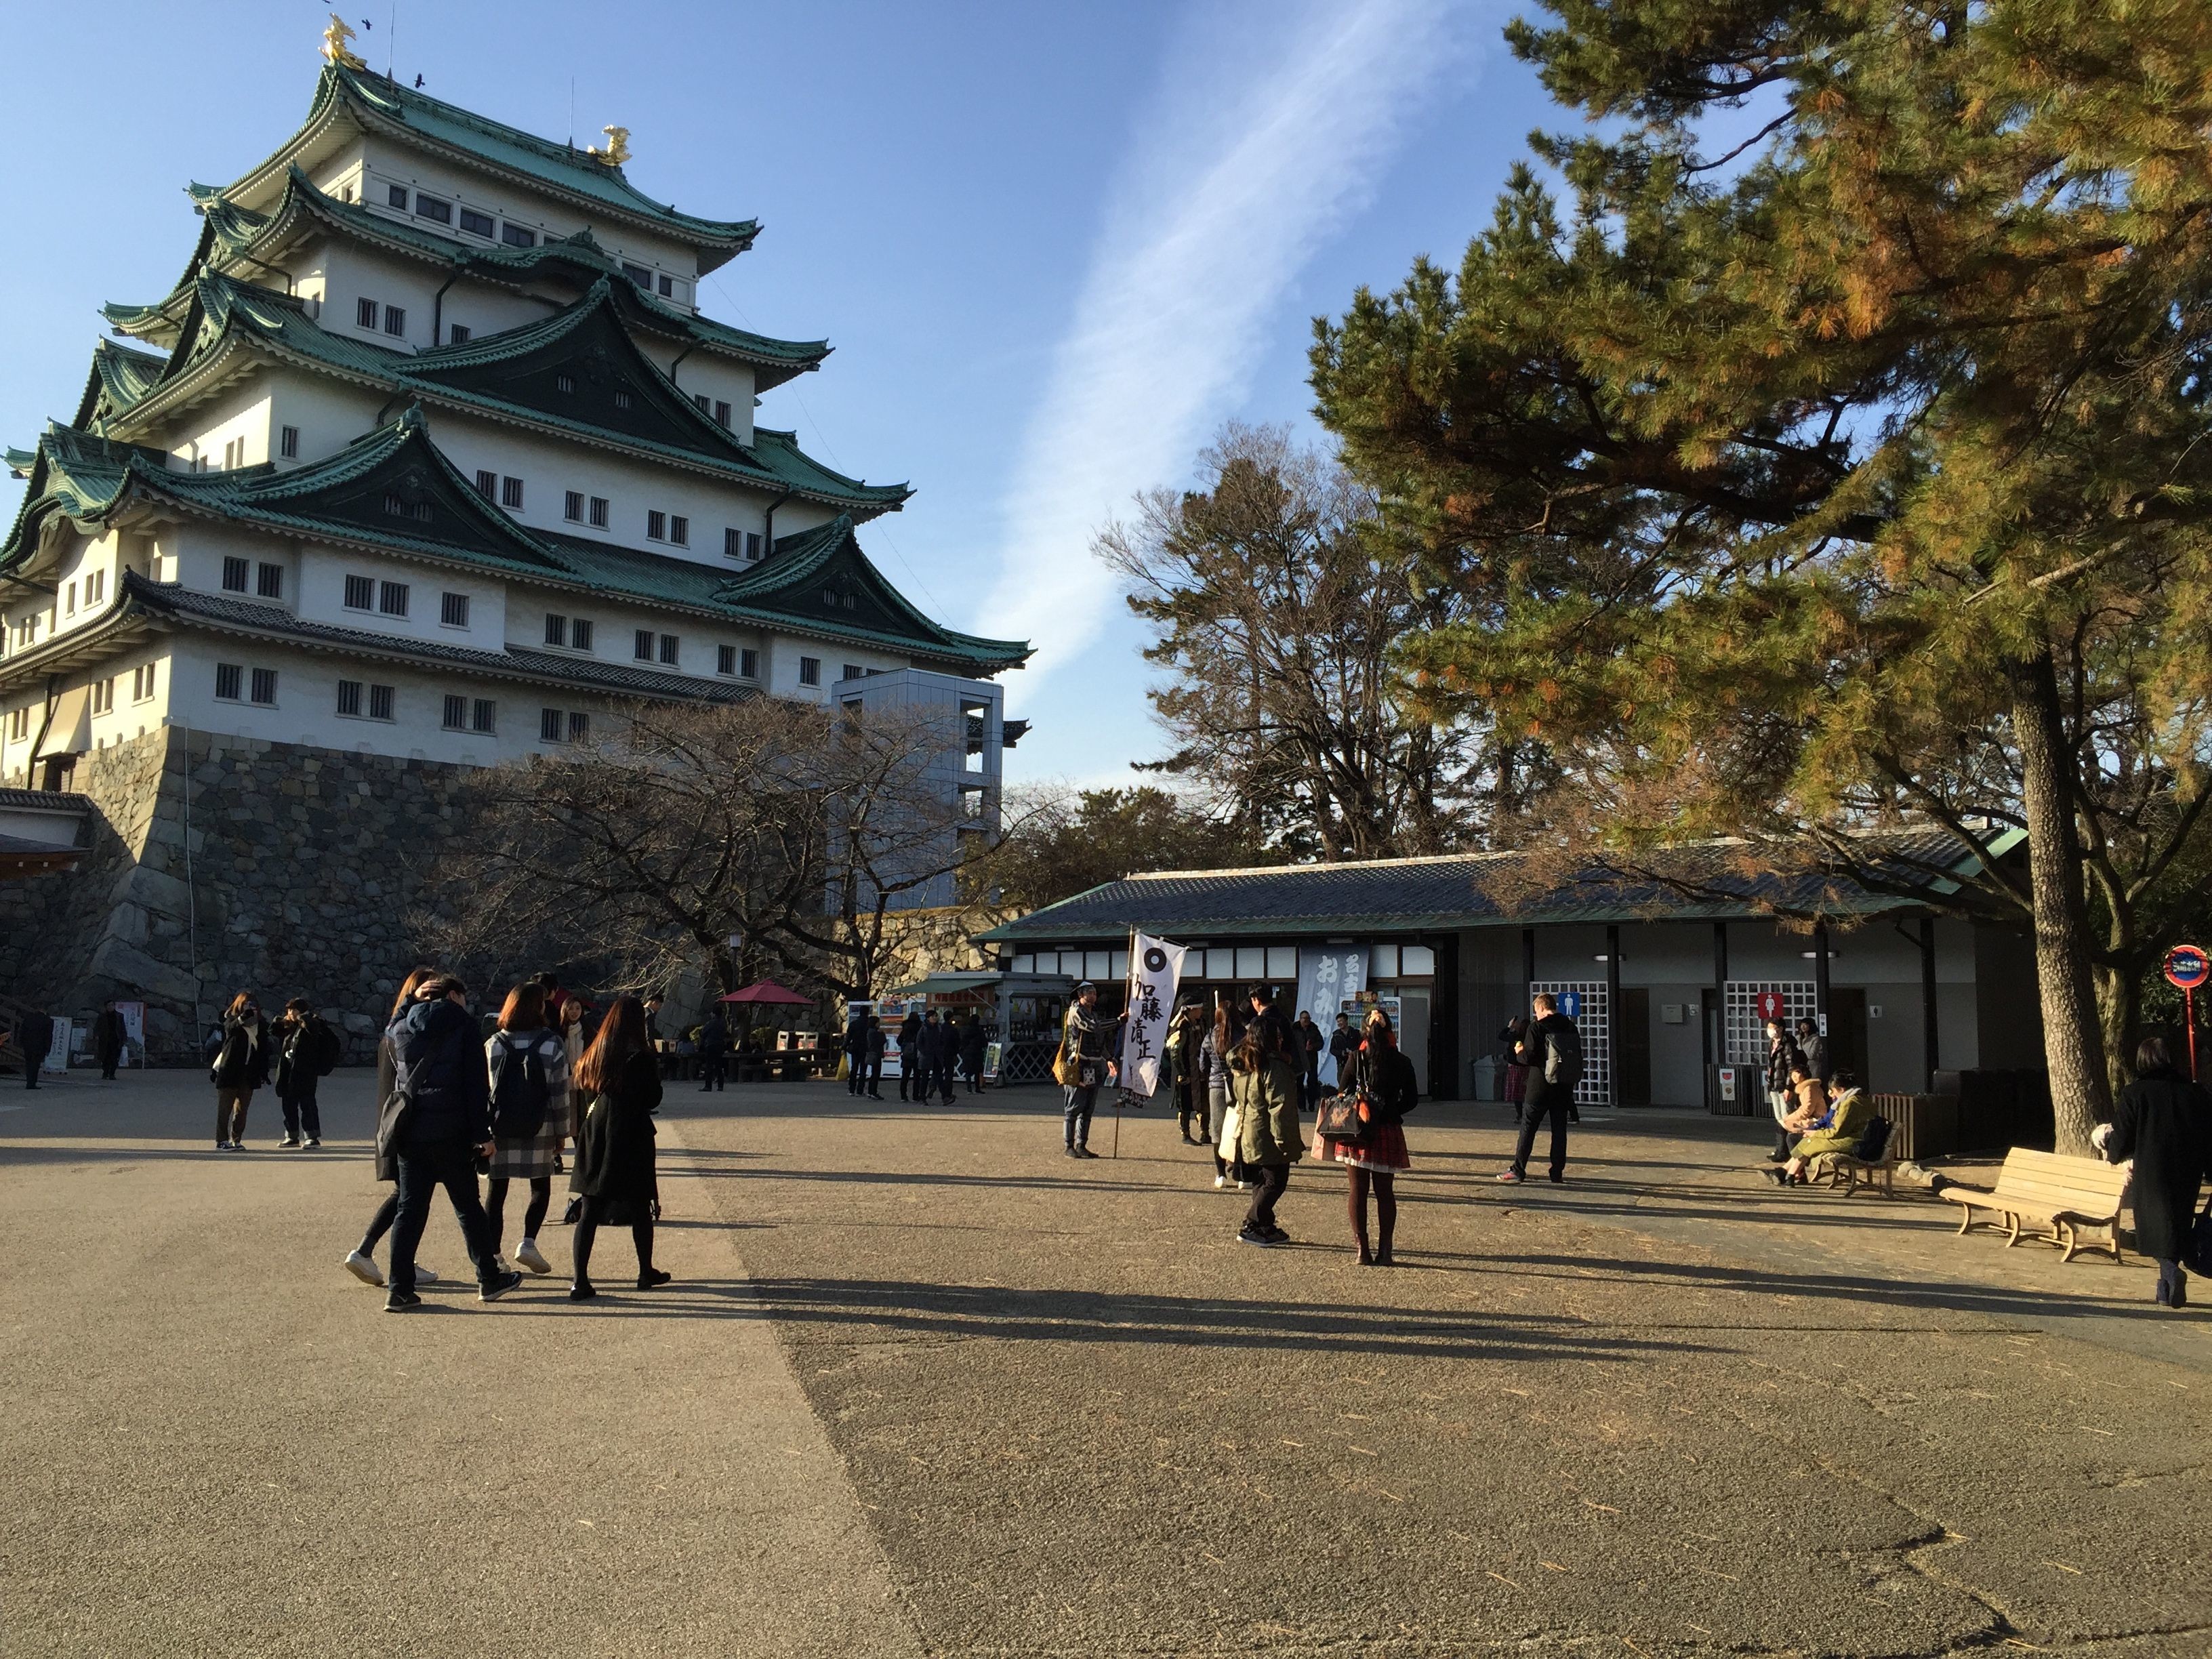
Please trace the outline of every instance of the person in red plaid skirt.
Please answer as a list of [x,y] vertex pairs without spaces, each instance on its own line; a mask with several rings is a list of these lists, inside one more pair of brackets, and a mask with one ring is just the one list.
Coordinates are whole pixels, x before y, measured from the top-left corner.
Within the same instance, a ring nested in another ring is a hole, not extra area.
[[[1395,1212],[1395,1176],[1411,1166],[1402,1126],[1403,1116],[1418,1103],[1418,1083],[1411,1061],[1398,1049],[1389,1017],[1379,1006],[1370,1012],[1342,1088],[1356,1097],[1364,1132],[1355,1139],[1329,1141],[1334,1159],[1349,1170],[1348,1209],[1361,1266],[1392,1266]],[[1371,1187],[1380,1238],[1370,1247],[1366,1206]]]

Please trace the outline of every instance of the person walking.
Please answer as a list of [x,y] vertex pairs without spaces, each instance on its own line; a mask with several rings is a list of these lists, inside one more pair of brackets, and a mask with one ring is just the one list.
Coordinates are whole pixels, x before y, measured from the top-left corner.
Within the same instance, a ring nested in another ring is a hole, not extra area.
[[888,1040],[879,1016],[871,1015],[868,1019],[866,1037],[866,1095],[868,1098],[879,1101],[884,1099],[880,1088]]
[[2179,1069],[2166,1038],[2154,1035],[2140,1042],[2135,1058],[2136,1077],[2115,1099],[2113,1121],[2094,1132],[2092,1140],[2113,1164],[2134,1160],[2130,1188],[2136,1247],[2156,1261],[2160,1271],[2154,1300],[2175,1310],[2187,1306],[2187,1276],[2181,1259],[2188,1255],[2201,1182],[2212,1170],[2212,1098]]
[[526,1180],[530,1194],[514,1261],[535,1274],[549,1274],[553,1268],[538,1245],[538,1234],[549,1209],[554,1164],[568,1130],[570,1073],[566,1048],[558,1033],[546,1026],[542,988],[526,981],[511,989],[501,1008],[495,1033],[484,1045],[491,1090],[494,1149],[490,1160],[485,1206],[492,1247],[496,1255],[502,1240],[504,1206],[512,1179]]
[[1214,1185],[1218,1191],[1233,1186],[1241,1191],[1246,1184],[1237,1152],[1230,1060],[1236,1045],[1226,1003],[1217,1009],[1212,1024],[1201,1041],[1200,1049],[1200,1084],[1208,1112],[1200,1129],[1212,1152],[1217,1171]]
[[1522,1057],[1528,1038],[1530,1023],[1527,1016],[1516,1014],[1500,1031],[1501,1055],[1504,1064],[1504,1098],[1513,1107],[1515,1124],[1519,1125],[1523,1118],[1530,1068]]
[[1558,1011],[1555,998],[1549,993],[1537,993],[1532,999],[1532,1024],[1519,1051],[1529,1069],[1525,1110],[1511,1166],[1496,1178],[1508,1184],[1523,1182],[1537,1132],[1547,1116],[1551,1119],[1549,1180],[1556,1185],[1563,1182],[1567,1154],[1569,1109],[1583,1068],[1580,1034],[1573,1020]]
[[477,1022],[466,1012],[466,988],[459,979],[439,974],[419,985],[415,1000],[392,1027],[398,1104],[379,1121],[380,1146],[390,1146],[395,1159],[398,1193],[386,1312],[400,1312],[419,1305],[414,1258],[434,1193],[442,1187],[456,1215],[477,1271],[479,1300],[495,1302],[520,1282],[520,1273],[502,1268],[477,1186],[476,1158],[498,1150],[492,1129],[489,1080]]
[[[1395,1176],[1411,1166],[1402,1126],[1404,1117],[1419,1102],[1418,1081],[1411,1061],[1398,1049],[1389,1017],[1378,1006],[1368,1014],[1361,1043],[1339,1081],[1340,1091],[1355,1097],[1362,1131],[1356,1139],[1330,1141],[1334,1160],[1348,1169],[1348,1207],[1360,1266],[1392,1266],[1395,1216]],[[1371,1249],[1367,1218],[1368,1196],[1371,1188],[1378,1234]]]
[[719,1005],[712,1006],[700,1029],[697,1045],[701,1092],[724,1089],[727,1074],[728,1028],[726,1018]]
[[1275,1207],[1287,1187],[1291,1166],[1303,1158],[1304,1152],[1298,1119],[1299,1060],[1285,1042],[1284,1025],[1259,1017],[1251,1023],[1231,1061],[1239,1160],[1255,1185],[1253,1200],[1237,1237],[1241,1243],[1268,1248],[1289,1242],[1290,1236],[1276,1224]]
[[863,1093],[866,1056],[867,1015],[864,1012],[856,1012],[850,1014],[842,1042],[842,1049],[846,1058],[848,1094],[856,1097]]
[[114,1001],[111,1000],[103,1003],[100,1013],[95,1018],[91,1033],[93,1046],[103,1080],[114,1080],[125,1050],[127,1034],[125,1021]]
[[958,1042],[959,1065],[969,1093],[975,1096],[984,1092],[982,1081],[989,1031],[979,1011],[972,1011],[960,1030]]
[[910,1006],[900,1025],[896,1037],[900,1097],[902,1101],[909,1100],[909,1085],[914,1085],[915,1091],[912,1098],[917,1102],[926,1097],[927,1087],[923,1080],[922,1036],[925,1024],[922,1014]]
[[319,1079],[334,1069],[342,1047],[337,1034],[303,996],[290,999],[273,1030],[277,1054],[275,1083],[285,1130],[281,1146],[316,1147],[321,1146],[318,1091]]
[[1768,1162],[1786,1164],[1791,1154],[1793,1135],[1784,1124],[1797,1105],[1791,1079],[1792,1068],[1802,1057],[1787,1025],[1778,1018],[1766,1021],[1765,1030],[1768,1046],[1765,1060],[1765,1086],[1771,1113],[1777,1123],[1776,1141]]
[[1308,1010],[1300,1010],[1293,1027],[1296,1056],[1300,1063],[1300,1106],[1302,1113],[1310,1115],[1316,1110],[1322,1090],[1318,1073],[1321,1056],[1326,1048],[1325,1038]]
[[1087,1142],[1099,1088],[1112,1081],[1115,1067],[1107,1051],[1116,1022],[1097,1012],[1097,987],[1088,980],[1078,985],[1076,997],[1064,1017],[1060,1044],[1054,1064],[1054,1073],[1064,1091],[1064,1148],[1066,1157],[1095,1159]]
[[243,1133],[252,1093],[269,1079],[273,1060],[269,1028],[252,993],[240,992],[234,998],[223,1014],[222,1042],[210,1067],[210,1079],[216,1091],[216,1150],[245,1151]]
[[[420,965],[409,972],[397,994],[376,1050],[377,1095],[380,1124],[386,1105],[396,1092],[397,1066],[391,1031],[412,1002],[419,988],[435,975],[435,969]],[[373,1258],[377,1245],[390,1230],[398,1213],[397,1188],[380,1203],[359,1244],[345,1257],[343,1265],[364,1283],[378,1288],[386,1285],[386,1277]],[[396,1159],[380,1145],[374,1155],[375,1179],[388,1184],[397,1182]],[[435,1282],[439,1276],[435,1270],[418,1261],[415,1268],[417,1283]]]
[[33,1090],[40,1087],[40,1073],[52,1042],[52,1018],[40,1007],[34,1006],[25,1012],[16,1025],[17,1043],[23,1060],[26,1087]]
[[597,1295],[589,1267],[599,1227],[628,1224],[632,1233],[638,1265],[637,1287],[644,1291],[668,1282],[672,1275],[653,1265],[653,1214],[657,1205],[656,1133],[651,1116],[663,1093],[659,1071],[646,1038],[643,1012],[635,996],[617,998],[578,1068],[574,1087],[588,1098],[571,1185],[583,1202],[573,1247],[574,1273],[569,1299],[581,1302]]
[[941,1094],[941,1103],[948,1108],[954,1103],[954,1078],[961,1033],[953,1017],[948,1015],[945,1020],[933,1025],[925,1022],[924,1042],[928,1065],[928,1084]]

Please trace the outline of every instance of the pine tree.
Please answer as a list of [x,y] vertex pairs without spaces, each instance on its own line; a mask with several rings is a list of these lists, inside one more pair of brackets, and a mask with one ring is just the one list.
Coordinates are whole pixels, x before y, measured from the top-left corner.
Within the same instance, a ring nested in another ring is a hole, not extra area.
[[1410,641],[1405,661],[1433,708],[1539,736],[1572,786],[1551,801],[1556,820],[1623,848],[1687,833],[1743,834],[1759,845],[1813,844],[1848,872],[1856,830],[1911,819],[1945,825],[1966,849],[2002,824],[2028,832],[2024,870],[1999,860],[1955,896],[1928,882],[1916,896],[2031,927],[2062,1146],[2081,1147],[2134,1034],[2140,979],[2212,875],[2203,826],[2212,726],[2212,560],[2207,560],[2212,329],[2212,12],[2199,3],[1789,4],[1781,0],[1553,0],[1554,25],[1509,32],[1556,98],[1598,125],[1531,142],[1559,189],[1524,165],[1454,276],[1423,262],[1400,289],[1318,325],[1313,373],[1320,413],[1395,521],[1490,621]]

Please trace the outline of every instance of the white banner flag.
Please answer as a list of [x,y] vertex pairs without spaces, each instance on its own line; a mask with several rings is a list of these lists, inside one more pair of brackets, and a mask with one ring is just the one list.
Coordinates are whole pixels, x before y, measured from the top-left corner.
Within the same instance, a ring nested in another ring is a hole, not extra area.
[[1132,939],[1127,1012],[1120,1064],[1120,1088],[1130,1094],[1149,1097],[1157,1090],[1167,1029],[1175,1009],[1186,948],[1139,933]]
[[[1369,951],[1363,945],[1301,947],[1297,1012],[1309,1012],[1326,1045],[1334,1035],[1336,1018],[1346,999],[1355,997],[1365,989]],[[1334,1058],[1325,1046],[1317,1067],[1320,1083],[1333,1088],[1338,1085]]]

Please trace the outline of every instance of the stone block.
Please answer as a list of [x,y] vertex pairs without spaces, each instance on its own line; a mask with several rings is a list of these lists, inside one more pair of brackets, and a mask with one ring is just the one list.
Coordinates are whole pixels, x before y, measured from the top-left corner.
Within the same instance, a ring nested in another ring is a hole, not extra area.
[[[88,969],[91,975],[143,994],[148,1000],[189,1003],[194,999],[197,987],[191,975],[160,960],[111,935],[94,950]],[[207,974],[207,964],[203,964],[203,977]]]

